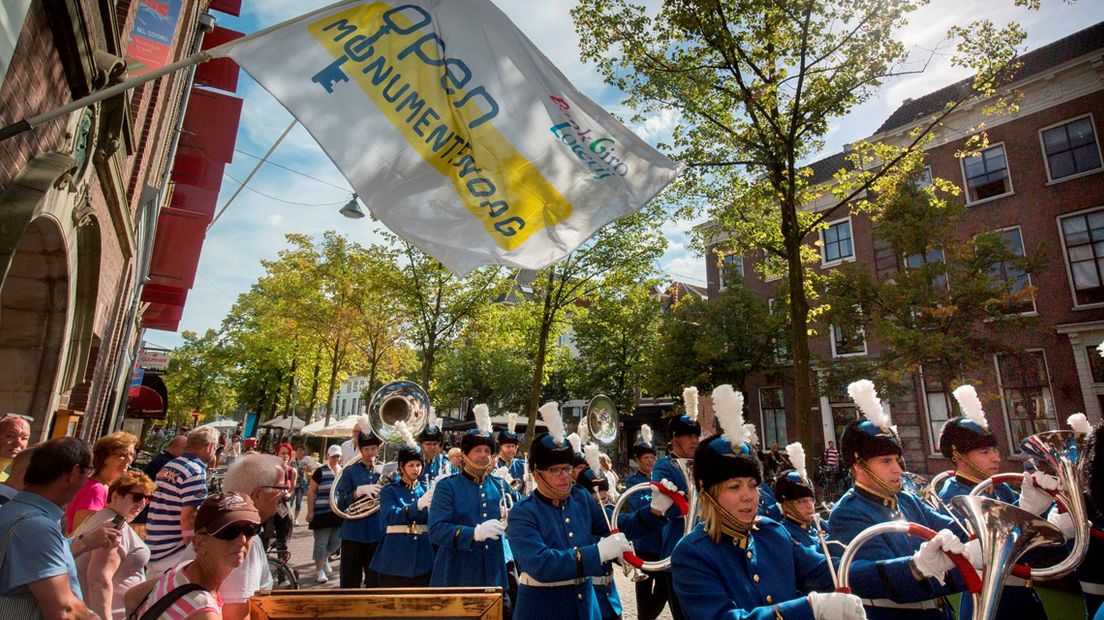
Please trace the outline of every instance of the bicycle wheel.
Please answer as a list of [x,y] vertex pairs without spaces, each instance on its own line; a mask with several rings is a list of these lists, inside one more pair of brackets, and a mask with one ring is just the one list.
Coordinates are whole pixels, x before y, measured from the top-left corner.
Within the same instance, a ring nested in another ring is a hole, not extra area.
[[269,557],[268,563],[273,580],[273,590],[297,590],[300,586],[295,571],[286,564],[278,559]]

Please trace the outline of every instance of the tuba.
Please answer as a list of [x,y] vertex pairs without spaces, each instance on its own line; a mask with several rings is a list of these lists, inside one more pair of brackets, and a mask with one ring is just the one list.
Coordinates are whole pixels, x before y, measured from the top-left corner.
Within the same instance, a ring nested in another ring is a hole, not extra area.
[[[386,443],[401,443],[403,440],[395,425],[400,420],[404,421],[414,435],[420,434],[427,423],[430,404],[428,393],[419,385],[411,381],[399,380],[384,385],[375,392],[370,402],[368,414],[373,432]],[[352,466],[361,461],[361,457],[358,452],[345,466],[332,484],[329,501],[332,512],[343,519],[352,520],[364,518],[376,513],[380,507],[380,499],[378,493],[358,498],[347,506],[345,510],[340,509],[336,500],[336,490],[344,473]]]
[[589,402],[586,410],[585,417],[590,436],[603,446],[609,446],[616,440],[618,429],[619,413],[614,402],[607,396],[600,394],[593,397]]
[[[684,477],[687,482],[688,491],[687,496],[688,509],[684,517],[683,537],[688,535],[696,525],[699,517],[698,512],[699,496],[693,479],[693,460],[684,458],[673,458],[672,462]],[[631,487],[621,494],[613,508],[612,519],[614,523],[623,506],[630,496],[636,493],[647,491],[654,491],[652,482],[644,482]],[[645,571],[664,571],[670,567],[670,556],[656,561],[645,561],[638,567]]]

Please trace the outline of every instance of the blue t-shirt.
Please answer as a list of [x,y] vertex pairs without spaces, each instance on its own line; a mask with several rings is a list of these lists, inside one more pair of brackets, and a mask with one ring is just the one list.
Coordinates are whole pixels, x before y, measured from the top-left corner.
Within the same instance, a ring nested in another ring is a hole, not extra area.
[[[70,588],[77,598],[82,598],[76,567],[68,541],[62,533],[60,523],[64,513],[56,504],[35,493],[22,491],[4,505],[0,513],[0,544],[7,537],[7,545],[0,568],[0,595],[19,595],[28,593],[27,584],[65,574],[69,576]],[[8,531],[13,530],[9,538]]]

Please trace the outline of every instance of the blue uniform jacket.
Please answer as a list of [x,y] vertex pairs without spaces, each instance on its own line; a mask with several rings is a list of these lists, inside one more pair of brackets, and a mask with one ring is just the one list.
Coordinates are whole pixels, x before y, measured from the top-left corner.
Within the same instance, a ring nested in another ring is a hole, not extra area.
[[419,479],[427,488],[442,470],[447,471],[449,475],[458,473],[444,453],[440,453],[424,467]]
[[[1015,618],[1022,620],[1047,618],[1046,611],[1034,588],[1017,585],[1005,585],[994,617],[998,620],[1008,620]],[[960,519],[964,518],[963,513],[951,504],[952,497],[969,494],[975,485],[968,481],[961,480],[957,477],[950,477],[939,492],[939,496],[945,506],[944,514],[948,508],[954,510]],[[1000,484],[990,488],[989,496],[1009,504],[1018,505],[1019,494],[1007,484]],[[959,617],[966,619],[973,618],[973,597],[963,595],[960,600]]]
[[[658,557],[662,549],[663,537],[663,529],[658,529],[647,534],[632,540],[635,549],[638,553],[642,552],[654,554]],[[650,508],[651,491],[633,494],[627,501],[634,512],[644,508]],[[649,477],[637,472],[628,477],[626,481],[627,488],[650,481]]]
[[496,467],[506,467],[512,477],[516,480],[523,480],[525,472],[525,459],[521,458],[515,458],[508,464],[499,456],[496,460]]
[[[518,597],[514,609],[514,618],[560,620],[575,619],[598,620],[602,618],[598,596],[590,578],[607,575],[611,567],[601,562],[597,545],[598,540],[610,533],[602,508],[588,492],[577,485],[573,485],[570,496],[563,502],[555,502],[536,492],[520,500],[510,513],[508,536],[519,572],[539,582],[548,583],[580,579],[581,583],[550,587],[518,585]],[[618,520],[618,527],[629,539],[662,526],[665,519],[652,514],[649,507],[646,511],[622,514]]]
[[[684,518],[680,516],[677,508],[673,505],[667,512],[668,521],[667,526],[663,529],[661,551],[661,557],[668,557],[683,536],[685,527]],[[667,479],[676,485],[679,491],[688,494],[688,482],[681,471],[673,464],[674,456],[666,456],[658,460],[652,472],[651,481],[658,481]]]
[[[337,506],[343,511],[347,510],[348,506],[356,500],[354,496],[355,490],[359,485],[380,483],[380,475],[370,469],[362,462],[358,462],[345,468],[341,477],[335,489]],[[340,539],[363,543],[377,543],[382,539],[383,533],[382,521],[379,511],[369,516],[361,519],[347,519],[343,521],[340,531]]]
[[[428,574],[433,570],[434,554],[428,533],[389,533],[385,531],[382,541],[373,558],[370,568],[379,573],[407,577],[413,577]],[[426,493],[426,487],[418,481],[413,488],[397,483],[387,484],[381,491],[380,513],[386,526],[427,525],[430,511],[417,509],[417,500]]]
[[[950,518],[937,512],[914,495],[904,492],[896,493],[897,509],[888,506],[886,501],[851,487],[837,503],[829,516],[829,534],[831,539],[847,544],[859,533],[872,525],[893,520],[903,520],[923,525],[935,531],[950,529],[964,539],[965,534]],[[940,585],[934,578],[918,582],[912,578],[898,582],[886,583],[887,598],[902,603],[935,599],[964,589],[964,583],[956,569],[946,575],[946,585]],[[867,541],[855,558],[873,561],[892,558],[908,558],[919,549],[922,540],[903,534],[888,534]],[[901,609],[866,606],[868,620],[924,620],[949,619],[953,617],[948,603],[941,609]]]
[[[1104,540],[1090,535],[1089,546],[1084,559],[1077,569],[1076,574],[1085,594],[1086,619],[1092,619],[1097,615],[1098,611],[1104,609]],[[1095,511],[1091,495],[1086,491],[1085,500],[1088,509],[1090,525],[1096,530],[1104,530],[1104,517]],[[1072,550],[1072,542],[1067,544]]]
[[501,518],[499,502],[502,496],[503,480],[489,475],[479,482],[465,472],[443,479],[437,484],[429,513],[429,531],[432,544],[438,546],[430,586],[474,586],[507,588],[507,573],[502,538],[474,541],[475,526],[487,520]]
[[[820,542],[817,536],[816,530],[811,526],[805,526],[785,516],[781,522],[795,544],[812,547],[818,552],[822,553]],[[824,520],[820,518],[820,524],[823,531],[827,537],[828,525]]]
[[[812,608],[805,594],[810,591],[831,591],[834,586],[825,556],[813,548],[795,544],[782,524],[761,516],[750,535],[747,548],[743,549],[724,538],[718,543],[712,542],[701,523],[678,544],[672,557],[673,584],[686,618],[697,620],[813,620]],[[858,596],[877,597],[885,594],[884,581],[913,581],[907,558],[878,562],[854,562],[850,575],[850,586]]]
[[777,501],[769,484],[763,483],[758,486],[760,492],[758,514],[780,522],[784,519],[784,515]]

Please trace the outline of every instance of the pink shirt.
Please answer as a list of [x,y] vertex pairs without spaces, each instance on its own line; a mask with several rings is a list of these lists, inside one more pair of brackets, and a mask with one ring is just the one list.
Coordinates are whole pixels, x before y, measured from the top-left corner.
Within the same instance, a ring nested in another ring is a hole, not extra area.
[[66,529],[67,535],[73,531],[73,520],[77,511],[82,510],[98,511],[106,507],[108,498],[108,486],[94,478],[89,478],[77,493],[72,501],[67,505],[65,513]]
[[[188,594],[176,600],[158,619],[163,620],[186,620],[202,612],[212,612],[221,614],[222,608],[222,601],[218,594],[203,590],[199,590]],[[171,591],[190,582],[184,570],[191,562],[180,566],[174,566],[161,576],[153,590],[144,602],[139,607],[136,614],[140,616],[157,601],[163,598]]]

